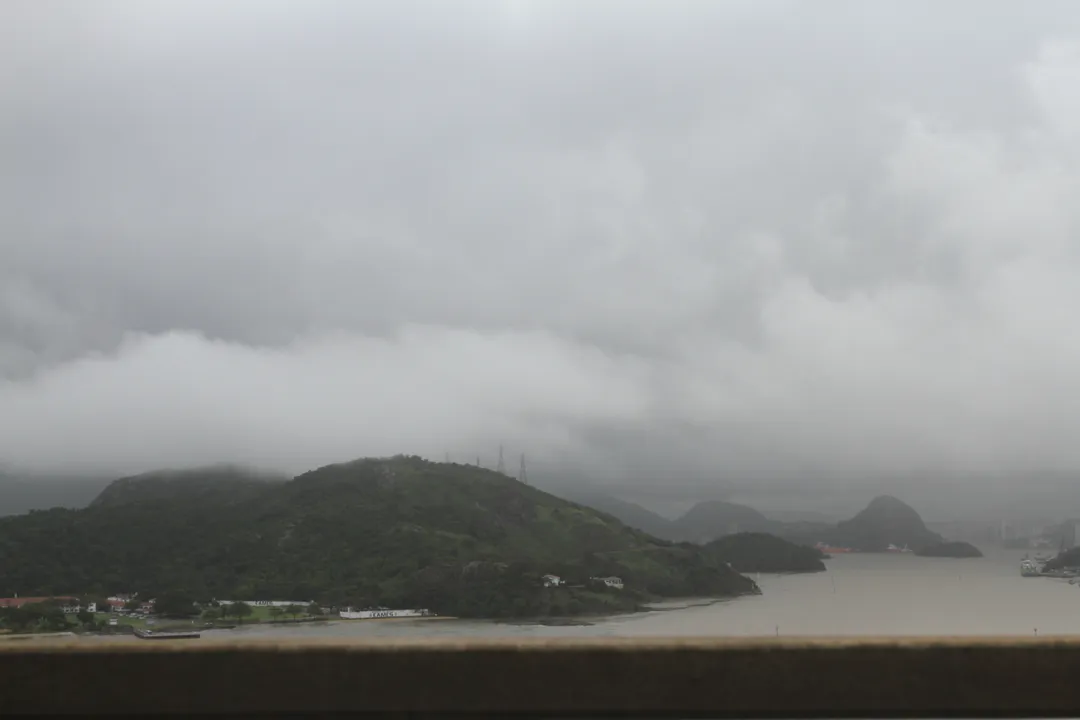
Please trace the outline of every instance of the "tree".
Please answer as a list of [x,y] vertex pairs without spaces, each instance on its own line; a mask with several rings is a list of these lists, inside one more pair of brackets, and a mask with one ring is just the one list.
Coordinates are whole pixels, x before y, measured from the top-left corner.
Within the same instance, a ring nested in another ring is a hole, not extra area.
[[40,632],[46,632],[64,630],[68,629],[70,625],[60,607],[52,603],[33,603],[16,608],[4,608],[0,618],[0,624],[15,631],[34,630]]
[[183,592],[176,591],[163,593],[156,598],[155,605],[155,612],[163,616],[182,617],[191,617],[197,615],[199,612],[195,606],[193,597]]
[[279,619],[286,612],[281,607],[273,606],[269,609],[269,613],[272,619],[275,620]]
[[94,614],[86,610],[82,610],[76,614],[76,618],[81,624],[86,625],[92,625],[94,622]]
[[307,608],[307,613],[313,617],[318,616],[322,614],[322,609],[318,602],[312,602]]
[[253,610],[251,606],[244,602],[237,602],[232,604],[230,610],[232,615],[236,617],[241,625],[243,621],[243,618],[251,616],[253,614]]
[[137,597],[133,597],[125,603],[124,608],[129,611],[137,610],[141,607],[142,603]]
[[296,604],[288,604],[284,609],[284,613],[291,616],[295,620],[300,613],[303,612],[303,608]]

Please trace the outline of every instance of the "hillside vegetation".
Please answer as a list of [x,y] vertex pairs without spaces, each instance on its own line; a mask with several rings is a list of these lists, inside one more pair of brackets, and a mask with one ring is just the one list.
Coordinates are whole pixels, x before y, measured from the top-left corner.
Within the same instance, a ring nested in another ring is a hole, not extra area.
[[[469,466],[402,458],[362,460],[324,467],[279,484],[230,473],[214,480],[201,473],[155,475],[117,481],[86,509],[41,511],[0,519],[0,593],[25,595],[184,592],[198,599],[229,598],[314,600],[335,605],[423,606],[447,615],[497,617],[633,610],[649,598],[697,595],[726,596],[758,592],[756,585],[701,548],[668,543],[627,527],[610,516],[540,491],[499,473]],[[625,591],[602,588],[589,578],[614,575],[623,579]],[[577,587],[542,588],[541,574],[558,574]]]
[[769,534],[748,532],[728,535],[704,546],[705,551],[719,560],[730,563],[733,569],[740,572],[787,573],[792,572],[820,572],[826,570],[822,553],[814,548],[795,544]]

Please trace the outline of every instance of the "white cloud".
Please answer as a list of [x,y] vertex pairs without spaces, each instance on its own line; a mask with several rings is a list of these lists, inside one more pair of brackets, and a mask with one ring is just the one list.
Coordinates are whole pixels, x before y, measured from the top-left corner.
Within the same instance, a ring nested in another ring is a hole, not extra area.
[[[14,45],[24,73],[7,74],[0,179],[0,372],[0,457],[24,464],[137,468],[228,460],[299,468],[363,454],[473,452],[498,445],[644,475],[706,472],[719,479],[844,478],[851,482],[921,473],[947,480],[1080,471],[1080,452],[1069,431],[1080,419],[1079,345],[1071,318],[1080,308],[1080,246],[1077,234],[1080,13],[1050,2],[1022,12],[1007,6],[968,44],[972,5],[818,6],[598,4],[576,15],[568,3],[407,13],[394,4],[238,5],[220,17],[207,6],[170,5],[159,13],[114,5],[91,22],[77,12]],[[941,33],[923,33],[930,10]]]
[[409,326],[392,340],[341,335],[304,339],[287,348],[269,349],[212,341],[191,332],[129,337],[116,353],[87,357],[43,372],[32,381],[0,384],[0,428],[9,462],[58,470],[106,468],[131,472],[152,467],[235,461],[296,470],[353,457],[414,452],[436,457],[447,451],[490,454],[493,437],[530,451],[573,450],[563,432],[534,423],[534,418],[569,418],[597,422],[642,419],[647,409],[640,382],[640,367],[541,333],[486,335],[455,329]]

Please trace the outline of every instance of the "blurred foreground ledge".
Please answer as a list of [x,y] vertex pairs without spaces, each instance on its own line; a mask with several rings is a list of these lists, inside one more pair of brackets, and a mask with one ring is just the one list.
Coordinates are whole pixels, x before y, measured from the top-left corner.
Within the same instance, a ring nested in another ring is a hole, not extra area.
[[115,716],[120,714],[314,717],[404,713],[425,716],[836,718],[945,717],[1080,717],[1080,638],[684,639],[643,638],[522,640],[419,639],[258,641],[181,640],[177,641],[0,640],[0,716],[37,713]]

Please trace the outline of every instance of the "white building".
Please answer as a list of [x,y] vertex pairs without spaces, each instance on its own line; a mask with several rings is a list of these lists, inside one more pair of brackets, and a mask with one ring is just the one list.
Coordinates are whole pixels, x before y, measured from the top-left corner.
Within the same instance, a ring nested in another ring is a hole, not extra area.
[[218,600],[219,605],[230,605],[238,602],[242,602],[253,607],[285,607],[291,605],[296,605],[302,608],[307,608],[314,602],[310,600],[306,601],[283,601],[261,600],[235,601],[229,600]]
[[542,577],[544,587],[556,587],[565,583],[563,581],[559,576],[551,574],[547,574]]
[[592,580],[604,583],[608,587],[621,590],[625,587],[621,578],[610,576],[608,577],[593,577]]

